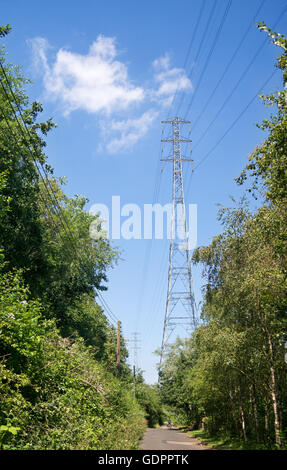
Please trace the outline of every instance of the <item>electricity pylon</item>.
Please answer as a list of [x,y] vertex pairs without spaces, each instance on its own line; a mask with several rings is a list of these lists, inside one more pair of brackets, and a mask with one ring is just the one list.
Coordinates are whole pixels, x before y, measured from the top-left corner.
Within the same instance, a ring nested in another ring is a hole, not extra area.
[[132,335],[131,343],[131,348],[133,351],[133,369],[136,370],[138,369],[138,351],[141,349],[139,345],[140,341],[138,332],[133,332]]
[[131,340],[132,344],[131,349],[133,349],[134,357],[133,371],[134,389],[134,395],[136,395],[136,376],[138,372],[138,360],[137,353],[139,349],[140,351],[140,346],[138,346],[140,340],[138,337],[139,333],[135,332],[133,333],[132,334],[132,338]]
[[186,215],[184,199],[182,168],[182,162],[194,162],[191,158],[182,157],[181,152],[181,147],[183,143],[191,144],[192,141],[188,138],[181,138],[181,125],[189,125],[191,121],[184,121],[176,117],[172,120],[162,121],[163,125],[172,125],[172,137],[160,139],[162,143],[167,143],[172,146],[172,155],[161,159],[162,162],[171,162],[173,166],[172,177],[172,202],[171,229],[169,251],[169,261],[167,295],[165,315],[160,360],[160,370],[169,339],[172,334],[178,326],[183,326],[188,333],[197,327],[197,321],[196,306],[194,297],[189,235],[187,231]]

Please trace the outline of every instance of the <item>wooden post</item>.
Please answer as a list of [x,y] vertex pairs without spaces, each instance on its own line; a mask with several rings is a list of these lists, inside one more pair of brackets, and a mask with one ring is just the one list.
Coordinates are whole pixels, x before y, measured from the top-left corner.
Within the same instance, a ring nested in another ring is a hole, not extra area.
[[117,370],[117,374],[118,380],[120,377],[120,347],[121,329],[121,323],[119,320],[117,323],[117,364],[116,366]]

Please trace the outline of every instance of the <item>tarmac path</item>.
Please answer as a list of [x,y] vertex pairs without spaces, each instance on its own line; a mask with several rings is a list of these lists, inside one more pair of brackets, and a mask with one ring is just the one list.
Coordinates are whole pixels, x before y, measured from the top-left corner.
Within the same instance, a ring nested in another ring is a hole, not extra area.
[[149,428],[142,439],[140,445],[140,450],[210,450],[211,448],[205,445],[201,444],[199,440],[183,432],[176,428],[164,426],[158,428]]

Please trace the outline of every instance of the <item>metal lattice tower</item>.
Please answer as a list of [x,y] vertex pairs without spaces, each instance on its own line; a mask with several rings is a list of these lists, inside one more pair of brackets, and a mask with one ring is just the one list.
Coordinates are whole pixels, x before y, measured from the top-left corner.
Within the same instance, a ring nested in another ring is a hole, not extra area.
[[182,162],[194,162],[191,158],[182,157],[181,152],[182,143],[187,143],[191,145],[191,139],[181,137],[181,125],[190,125],[190,121],[184,121],[176,117],[172,120],[162,121],[162,125],[172,125],[172,137],[160,139],[162,143],[167,143],[172,146],[172,155],[166,157],[161,159],[162,162],[171,162],[173,166],[172,179],[172,202],[171,231],[169,251],[169,258],[168,281],[166,307],[161,351],[160,364],[160,368],[162,363],[169,339],[177,327],[183,326],[188,333],[197,327],[197,322],[196,305],[193,290],[193,284],[189,238],[187,231],[186,216],[184,198],[182,168]]
[[139,345],[140,341],[138,332],[133,332],[132,335],[131,344],[131,348],[133,351],[133,367],[136,371],[138,368],[138,352],[141,348]]

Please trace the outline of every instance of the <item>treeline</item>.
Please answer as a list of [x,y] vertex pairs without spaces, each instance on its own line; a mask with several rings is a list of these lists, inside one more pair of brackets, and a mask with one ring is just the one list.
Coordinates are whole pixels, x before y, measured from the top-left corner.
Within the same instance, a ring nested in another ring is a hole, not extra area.
[[[43,108],[36,102],[31,104],[23,88],[30,82],[22,76],[19,67],[6,63],[4,48],[0,52],[0,311],[0,448],[5,449],[136,449],[145,428],[147,420],[154,421],[152,414],[158,405],[152,388],[142,383],[140,397],[135,392],[133,375],[127,364],[127,350],[122,338],[120,381],[116,377],[116,347],[117,337],[115,329],[108,321],[97,301],[99,292],[106,289],[107,270],[115,265],[118,255],[107,239],[92,240],[89,235],[90,224],[97,218],[85,211],[86,198],[79,196],[68,198],[63,191],[63,180],[55,177],[45,154],[45,135],[56,126],[52,120],[39,122],[38,117]],[[10,31],[10,26],[0,28],[0,36],[4,36]]]
[[161,375],[161,395],[164,402],[175,410],[178,420],[196,429],[203,428],[211,436],[223,436],[240,441],[247,446],[270,448],[287,447],[287,304],[287,224],[287,95],[286,91],[287,77],[287,39],[278,33],[274,33],[263,23],[257,26],[271,37],[272,42],[284,50],[276,64],[283,72],[284,89],[262,98],[267,106],[272,106],[275,112],[259,126],[267,135],[264,141],[252,153],[245,169],[237,180],[237,184],[246,184],[248,191],[261,201],[259,209],[252,212],[245,198],[233,208],[220,208],[219,217],[223,225],[223,232],[212,240],[210,245],[196,249],[193,255],[193,263],[202,263],[205,282],[201,325],[188,340],[178,342],[170,348]]

